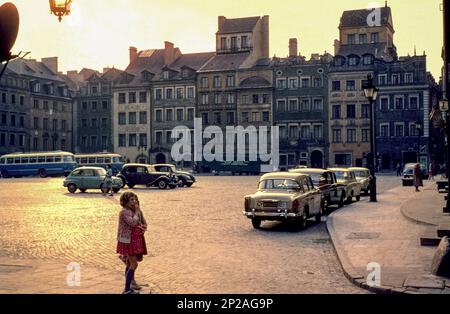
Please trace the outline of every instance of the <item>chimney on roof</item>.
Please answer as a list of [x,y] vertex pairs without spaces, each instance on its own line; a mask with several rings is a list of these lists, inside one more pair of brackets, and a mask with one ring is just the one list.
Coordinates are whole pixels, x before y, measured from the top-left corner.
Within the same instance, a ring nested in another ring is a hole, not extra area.
[[339,40],[335,39],[334,42],[334,49],[335,47],[334,51],[335,50],[334,54],[337,55],[339,52],[340,51],[340,47],[341,45]]
[[73,70],[71,71],[67,71],[67,75],[71,80],[76,81],[77,81],[78,77],[78,72],[77,70]]
[[262,49],[262,53],[261,58],[269,58],[269,16],[267,15],[263,15],[261,23],[262,23],[261,30],[262,30],[261,37]]
[[298,47],[297,38],[290,38],[289,41],[289,57],[296,57],[298,54]]
[[137,48],[135,47],[130,46],[129,50],[130,64],[134,62],[137,58],[138,57]]
[[168,65],[175,61],[179,56],[176,52],[176,48],[175,48],[173,43],[168,41],[165,41],[164,44],[165,44],[164,53],[164,64],[167,65]]
[[49,57],[47,58],[42,58],[41,61],[43,63],[52,71],[56,74],[57,72],[58,74],[58,57]]
[[218,30],[220,31],[223,27],[225,23],[226,19],[224,16],[219,16],[218,19]]

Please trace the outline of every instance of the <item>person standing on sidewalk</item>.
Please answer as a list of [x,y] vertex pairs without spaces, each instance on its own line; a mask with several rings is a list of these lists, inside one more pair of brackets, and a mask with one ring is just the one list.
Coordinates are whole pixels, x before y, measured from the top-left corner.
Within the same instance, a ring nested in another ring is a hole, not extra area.
[[429,167],[429,180],[434,181],[435,169],[434,163],[432,162],[430,162]]
[[397,163],[396,169],[397,171],[397,176],[401,176],[401,167],[400,163]]
[[107,171],[106,176],[104,182],[105,188],[103,192],[103,196],[106,196],[106,193],[110,192],[109,196],[114,196],[113,186],[112,188],[113,182],[112,177],[113,175],[112,166],[110,165],[107,166]]
[[147,255],[147,251],[144,234],[147,229],[147,224],[141,210],[140,211],[138,196],[132,192],[124,192],[120,199],[121,206],[123,207],[119,215],[118,235],[117,238],[118,242],[116,252],[126,258],[125,285],[124,294],[136,294],[140,292],[135,291],[140,288],[134,283],[134,290],[132,287],[132,283],[134,279],[135,272],[138,266],[138,262],[142,261],[144,255]]
[[415,164],[414,169],[414,187],[415,185],[416,192],[420,192],[419,187],[420,185],[421,187],[421,173],[420,164]]

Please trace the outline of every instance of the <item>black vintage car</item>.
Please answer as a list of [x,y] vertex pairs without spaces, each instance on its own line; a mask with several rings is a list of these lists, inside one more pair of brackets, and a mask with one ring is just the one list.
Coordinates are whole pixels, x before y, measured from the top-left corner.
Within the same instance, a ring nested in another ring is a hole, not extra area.
[[120,173],[116,176],[122,179],[124,186],[128,184],[128,187],[132,188],[136,185],[144,185],[148,187],[157,187],[160,189],[164,189],[168,188],[173,189],[177,187],[177,178],[175,175],[168,173],[162,173],[157,171],[152,165],[142,164],[125,164]]
[[154,164],[153,167],[154,167],[156,171],[166,173],[171,173],[175,175],[177,177],[178,181],[178,186],[181,187],[185,186],[186,187],[191,187],[196,181],[196,179],[191,173],[183,171],[178,170],[175,165],[171,164]]
[[320,189],[322,194],[322,198],[324,202],[325,207],[328,211],[330,205],[337,205],[339,209],[344,206],[345,196],[345,187],[337,182],[335,174],[331,171],[323,169],[301,168],[290,170],[290,172],[305,174],[309,175],[313,182],[315,187]]

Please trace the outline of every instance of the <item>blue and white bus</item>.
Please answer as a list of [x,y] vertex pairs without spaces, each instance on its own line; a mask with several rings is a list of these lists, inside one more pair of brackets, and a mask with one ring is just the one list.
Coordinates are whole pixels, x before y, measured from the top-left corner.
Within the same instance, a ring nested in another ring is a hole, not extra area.
[[24,153],[17,153],[4,155],[0,157],[0,173],[3,178],[38,175],[43,178],[47,177],[49,175],[68,175],[72,170],[76,168],[76,161],[74,156],[71,152],[56,151],[54,152]]
[[76,154],[75,157],[78,166],[89,166],[102,167],[106,169],[108,165],[111,165],[113,173],[116,174],[121,171],[124,164],[124,157],[118,154],[110,153],[98,153],[94,154]]

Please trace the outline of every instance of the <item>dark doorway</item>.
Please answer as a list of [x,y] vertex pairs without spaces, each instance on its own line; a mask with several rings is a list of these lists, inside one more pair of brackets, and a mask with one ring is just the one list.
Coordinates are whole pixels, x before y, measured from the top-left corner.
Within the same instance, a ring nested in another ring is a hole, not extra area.
[[164,154],[160,153],[156,155],[156,164],[165,164],[166,162],[166,158]]
[[381,169],[388,170],[386,169],[391,169],[391,159],[389,154],[385,153],[382,156],[381,165]]
[[416,163],[417,161],[417,153],[415,152],[403,152],[403,165],[405,165],[409,163]]
[[323,168],[323,156],[322,152],[318,151],[315,151],[311,153],[311,167],[314,168]]

